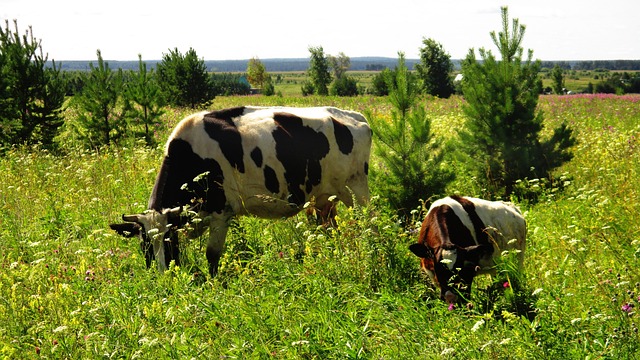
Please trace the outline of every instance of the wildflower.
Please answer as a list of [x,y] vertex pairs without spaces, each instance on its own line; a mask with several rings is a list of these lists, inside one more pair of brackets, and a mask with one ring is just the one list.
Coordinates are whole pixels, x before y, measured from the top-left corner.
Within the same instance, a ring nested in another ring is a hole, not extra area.
[[473,332],[475,332],[480,329],[481,326],[485,324],[485,321],[482,319],[481,319],[475,323],[471,330]]
[[454,303],[450,303],[448,307],[449,312],[450,311],[453,310],[455,306]]
[[622,305],[621,310],[625,312],[630,313],[633,309],[634,305],[631,303],[626,303]]
[[510,287],[510,283],[508,281],[503,283],[503,288],[507,289],[508,288]]

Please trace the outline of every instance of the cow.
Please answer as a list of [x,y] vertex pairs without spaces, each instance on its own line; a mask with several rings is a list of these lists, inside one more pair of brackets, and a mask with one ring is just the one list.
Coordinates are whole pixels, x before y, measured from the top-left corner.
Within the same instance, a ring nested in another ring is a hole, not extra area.
[[488,273],[495,274],[494,259],[500,256],[506,250],[517,252],[518,265],[522,270],[526,241],[526,223],[522,214],[514,204],[500,201],[489,201],[471,197],[451,196],[437,200],[431,205],[420,230],[417,243],[410,245],[409,250],[421,259],[421,266],[436,287],[440,289],[440,298],[450,304],[456,303],[469,298],[473,279],[476,275]]
[[334,214],[334,206],[338,200],[350,207],[356,202],[362,205],[369,201],[368,171],[372,132],[364,116],[357,112],[330,107],[266,107],[244,106],[209,112],[200,112],[187,117],[179,122],[166,142],[163,161],[148,202],[148,210],[140,214],[121,216],[124,223],[110,224],[111,228],[124,237],[140,236],[147,268],[155,258],[159,271],[165,271],[172,261],[179,265],[178,230],[195,217],[201,219],[187,236],[199,236],[208,226],[209,232],[206,253],[211,278],[215,277],[223,250],[230,220],[236,216],[249,215],[270,219],[291,217],[305,208],[313,207],[324,222],[329,222]]

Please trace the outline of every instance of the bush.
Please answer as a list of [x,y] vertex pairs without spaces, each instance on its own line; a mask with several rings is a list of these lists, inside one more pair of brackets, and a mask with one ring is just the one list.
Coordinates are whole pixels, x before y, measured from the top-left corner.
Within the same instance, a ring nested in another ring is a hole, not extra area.
[[205,106],[215,97],[210,78],[207,72],[204,60],[198,58],[195,50],[191,49],[183,56],[176,48],[168,54],[164,54],[161,62],[157,64],[156,69],[160,86],[167,102],[172,105],[179,106],[187,106],[193,108],[200,106]]
[[313,95],[315,91],[313,84],[309,81],[304,81],[302,84],[301,89],[302,95],[305,96]]
[[245,80],[243,81],[244,77],[239,74],[225,73],[227,74],[211,74],[211,83],[212,93],[216,96],[247,95],[250,93],[251,89],[250,84]]
[[336,96],[358,96],[358,89],[357,82],[355,79],[345,75],[337,79],[333,82],[330,90],[330,94]]
[[371,94],[378,96],[387,96],[389,93],[389,89],[387,85],[389,79],[394,78],[392,71],[386,68],[374,76],[372,82],[372,87]]

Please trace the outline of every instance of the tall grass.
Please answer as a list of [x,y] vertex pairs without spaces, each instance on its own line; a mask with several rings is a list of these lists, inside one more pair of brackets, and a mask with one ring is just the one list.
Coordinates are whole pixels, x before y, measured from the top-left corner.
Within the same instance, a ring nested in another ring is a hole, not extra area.
[[[504,279],[480,278],[471,298],[475,306],[448,310],[418,271],[418,262],[406,248],[415,238],[422,214],[416,212],[409,228],[401,227],[374,185],[372,202],[367,207],[340,208],[336,229],[316,228],[302,215],[278,222],[243,217],[231,229],[218,278],[201,284],[186,269],[173,268],[163,274],[146,269],[136,241],[123,239],[110,232],[106,224],[119,220],[120,214],[144,210],[162,155],[161,146],[152,149],[134,144],[125,148],[105,148],[98,151],[74,150],[60,157],[38,148],[9,150],[0,163],[0,358],[421,358],[436,359],[635,358],[640,352],[638,333],[640,298],[640,231],[637,225],[640,158],[640,109],[638,96],[547,96],[539,102],[549,125],[567,119],[580,139],[575,158],[556,173],[565,181],[564,191],[542,187],[530,178],[528,186],[540,186],[541,201],[535,205],[521,204],[529,226],[524,286],[504,286]],[[328,98],[229,97],[214,100],[214,108],[248,104],[304,106],[326,104],[384,114],[388,109],[384,99],[364,97],[350,99]],[[425,103],[439,135],[455,137],[455,124],[461,124],[460,97],[447,100],[428,99]],[[185,265],[206,268],[203,238],[184,242]],[[461,164],[450,164],[461,172],[451,190],[470,195],[479,193]],[[155,137],[163,140],[186,111],[173,110],[164,115],[168,127],[159,129]],[[530,301],[533,315],[521,313],[508,302]]]

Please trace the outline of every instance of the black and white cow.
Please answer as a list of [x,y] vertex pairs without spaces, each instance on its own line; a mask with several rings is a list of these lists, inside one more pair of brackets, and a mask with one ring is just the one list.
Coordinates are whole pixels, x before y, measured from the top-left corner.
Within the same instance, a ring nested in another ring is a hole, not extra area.
[[362,204],[369,200],[367,175],[372,133],[364,116],[359,113],[331,107],[298,108],[278,107],[251,107],[247,106],[194,114],[182,120],[176,127],[166,143],[165,156],[148,203],[148,210],[143,214],[123,215],[123,223],[110,225],[117,233],[129,237],[139,235],[148,267],[155,258],[161,271],[167,269],[171,261],[179,262],[179,254],[177,230],[188,220],[186,213],[196,213],[210,232],[206,252],[210,275],[215,276],[223,249],[230,219],[236,215],[250,215],[273,219],[293,216],[311,202],[325,221],[330,220],[335,200],[340,200],[348,206],[353,206],[353,199]]
[[458,289],[464,298],[468,298],[473,278],[478,274],[494,273],[494,258],[499,257],[504,250],[516,251],[520,268],[522,268],[526,243],[526,223],[522,214],[514,204],[500,201],[490,201],[468,197],[452,196],[435,201],[430,208],[423,222],[417,243],[411,245],[410,250],[421,259],[421,267],[440,290],[440,298],[450,303],[458,302]]

